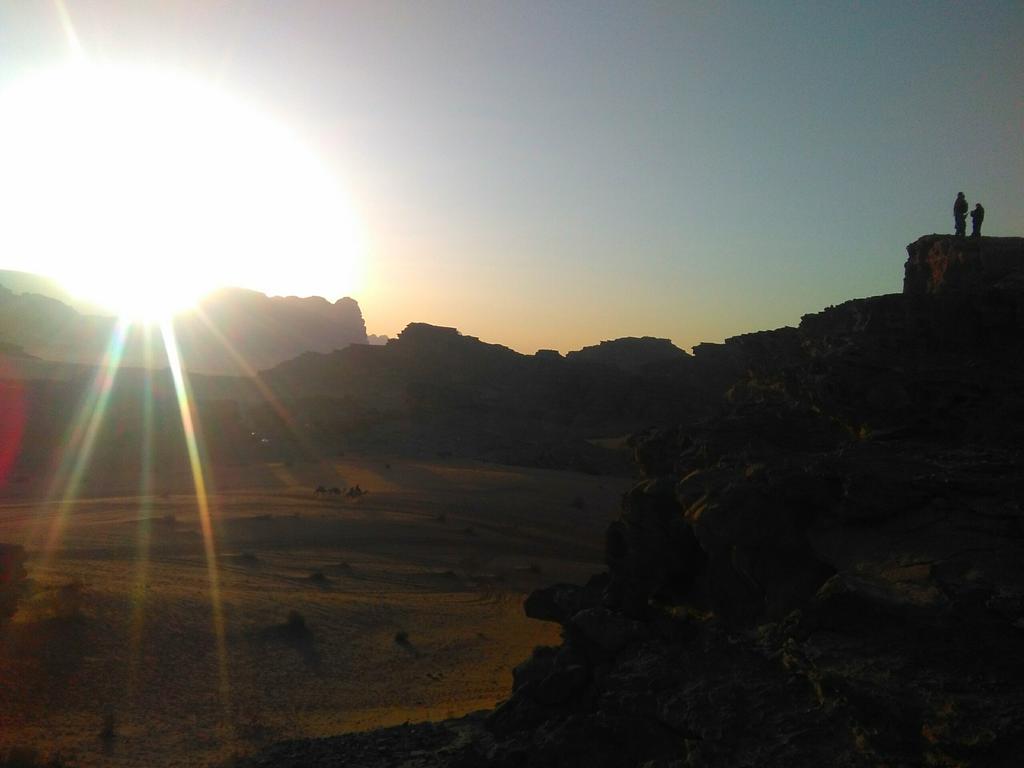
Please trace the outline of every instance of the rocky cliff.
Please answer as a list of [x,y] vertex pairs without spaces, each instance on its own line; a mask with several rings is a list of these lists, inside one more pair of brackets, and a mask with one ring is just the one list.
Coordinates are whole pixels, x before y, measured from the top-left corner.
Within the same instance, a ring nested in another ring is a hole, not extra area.
[[[666,342],[656,344],[657,354],[670,363],[652,362],[646,340],[624,340],[601,345],[615,350],[614,361],[603,355],[543,353],[528,355],[460,333],[457,329],[412,322],[403,332],[383,346],[356,345],[328,354],[307,354],[262,373],[261,378],[273,392],[317,432],[316,439],[331,445],[344,438],[352,449],[382,449],[401,452],[442,451],[499,462],[600,472],[630,471],[622,456],[591,444],[590,439],[621,436],[665,419],[690,418],[709,402],[689,372],[690,356]],[[357,425],[349,415],[360,414]]]
[[622,500],[622,514],[606,533],[607,570],[583,586],[556,585],[532,594],[524,606],[528,616],[562,624],[564,641],[558,648],[540,648],[514,671],[511,697],[494,711],[459,720],[278,745],[252,760],[251,765],[564,766],[1015,766],[1024,745],[1024,536],[1024,456],[1024,366],[1022,354],[1024,239],[958,239],[930,235],[909,246],[904,294],[854,300],[803,318],[799,327],[745,336],[695,350],[694,375],[730,382],[711,416],[646,431],[632,438],[641,480]]
[[[226,288],[209,295],[199,303],[197,312],[184,314],[176,319],[175,326],[184,360],[193,359],[193,370],[206,373],[233,372],[228,364],[234,356],[225,349],[224,340],[251,371],[263,370],[305,352],[328,352],[355,344],[367,344],[365,324],[358,302],[346,296],[332,303],[318,296],[304,297],[271,297],[258,292],[236,288]],[[215,369],[219,360],[222,369]]]
[[930,235],[921,238],[908,246],[908,258],[905,267],[904,294],[933,294],[959,291],[981,292],[991,289],[1020,290],[1024,274],[1021,269],[1021,239],[1010,237],[957,238],[946,235]]

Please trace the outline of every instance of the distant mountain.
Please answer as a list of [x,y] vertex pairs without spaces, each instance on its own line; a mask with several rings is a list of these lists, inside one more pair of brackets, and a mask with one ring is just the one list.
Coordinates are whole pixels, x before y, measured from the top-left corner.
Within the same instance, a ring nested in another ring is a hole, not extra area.
[[26,354],[24,350],[19,345],[4,342],[0,342],[0,355],[11,358],[26,359],[31,359],[31,356]]
[[[440,451],[514,464],[613,472],[611,455],[592,440],[620,436],[646,426],[667,412],[690,418],[709,401],[691,367],[693,358],[679,350],[673,361],[655,365],[643,376],[624,366],[549,352],[528,355],[460,333],[457,329],[414,322],[384,346],[353,345],[329,354],[307,353],[261,373],[262,382],[292,411],[293,419],[308,426],[314,443],[352,448],[426,452]],[[259,429],[276,435],[277,442],[286,439],[285,429],[263,422]]]
[[83,314],[105,316],[109,316],[113,314],[99,305],[80,298],[62,286],[58,280],[45,276],[27,272],[12,270],[0,270],[0,285],[7,288],[15,293],[23,293],[37,294],[57,300]]
[[594,346],[589,346],[566,355],[567,359],[603,363],[615,366],[628,371],[640,372],[647,366],[682,360],[690,356],[686,352],[672,344],[668,339],[649,337],[626,337],[609,341],[603,341]]
[[[255,291],[227,287],[205,297],[195,309],[175,317],[174,326],[184,367],[193,372],[221,375],[245,374],[270,367],[308,351],[327,352],[355,343],[367,343],[365,325],[357,301],[347,297],[332,303],[320,297],[270,297]],[[82,313],[58,299],[35,293],[20,293],[0,285],[0,343],[20,347],[29,355],[56,362],[93,365],[102,360],[116,326],[116,318]],[[167,363],[158,329],[135,324],[128,332],[121,361],[127,365],[142,367],[164,367]],[[32,283],[22,277],[14,281],[21,287]]]
[[201,301],[196,311],[182,315],[176,320],[175,327],[186,360],[192,355],[191,367],[199,371],[198,362],[202,359],[206,372],[216,372],[215,360],[225,355],[224,346],[210,331],[215,328],[233,350],[254,370],[265,369],[308,351],[328,352],[355,344],[367,344],[366,328],[359,305],[353,298],[345,297],[332,303],[320,297],[269,297],[259,292],[235,288],[226,288],[211,294]]

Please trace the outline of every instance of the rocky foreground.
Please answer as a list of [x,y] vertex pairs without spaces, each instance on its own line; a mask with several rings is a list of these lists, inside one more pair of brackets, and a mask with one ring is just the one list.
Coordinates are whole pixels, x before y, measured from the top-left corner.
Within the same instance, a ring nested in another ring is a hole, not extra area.
[[904,294],[854,300],[803,319],[799,327],[748,335],[695,352],[698,362],[728,382],[715,417],[640,434],[633,439],[642,479],[622,501],[622,515],[607,531],[607,570],[584,586],[556,585],[532,594],[524,606],[529,616],[562,624],[564,641],[558,648],[539,648],[515,670],[511,697],[495,710],[461,719],[275,745],[244,764],[251,766],[777,766],[1011,766],[1024,760],[1024,461],[1020,448],[1024,434],[1024,239],[927,236],[909,246]]

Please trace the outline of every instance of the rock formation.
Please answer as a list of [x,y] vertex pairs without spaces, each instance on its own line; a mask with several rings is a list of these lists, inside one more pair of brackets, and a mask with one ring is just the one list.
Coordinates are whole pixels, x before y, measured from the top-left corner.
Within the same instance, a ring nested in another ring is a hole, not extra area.
[[905,267],[904,293],[917,295],[961,291],[974,292],[1003,289],[1020,290],[1020,282],[1024,277],[1020,262],[1020,238],[1004,237],[959,238],[942,235],[929,235],[921,238],[908,246],[908,260]]
[[[689,373],[690,356],[665,342],[655,344],[674,350],[673,361],[642,373],[615,364],[549,352],[527,355],[459,333],[458,329],[413,322],[384,347],[355,345],[329,354],[307,354],[262,373],[262,379],[280,400],[301,411],[306,403],[316,403],[316,411],[299,419],[317,425],[317,439],[330,442],[332,434],[344,434],[347,440],[361,440],[364,447],[435,452],[441,450],[499,462],[600,472],[629,471],[623,457],[588,442],[592,438],[618,437],[665,418],[691,417],[709,402]],[[325,416],[325,402],[335,403],[338,417],[347,419],[345,428]],[[355,425],[347,414],[362,413]]]
[[607,570],[583,586],[557,585],[535,592],[525,603],[527,615],[563,626],[563,645],[539,649],[514,671],[512,696],[493,712],[454,721],[278,745],[253,759],[249,765],[640,766],[1007,766],[1019,764],[1024,739],[1024,587],[1024,456],[1024,358],[1021,354],[1024,313],[1024,239],[959,240],[931,235],[910,245],[904,294],[856,300],[804,317],[799,327],[750,335],[695,349],[694,375],[729,384],[712,415],[638,433],[632,441],[641,476],[606,535]]
[[206,367],[216,360],[228,361],[232,358],[210,329],[210,325],[222,335],[251,371],[263,370],[307,351],[328,352],[355,344],[367,344],[366,328],[358,302],[346,296],[332,303],[320,297],[270,297],[258,292],[236,288],[225,288],[210,294],[199,303],[197,312],[181,314],[176,320],[175,325],[184,360],[194,359],[192,370],[210,373],[219,372]]
[[568,353],[567,358],[571,360],[594,362],[612,365],[631,372],[643,372],[645,368],[668,362],[678,361],[689,357],[687,353],[672,344],[670,340],[651,337],[636,338],[627,337],[609,341],[603,341],[598,345],[585,347],[580,350]]

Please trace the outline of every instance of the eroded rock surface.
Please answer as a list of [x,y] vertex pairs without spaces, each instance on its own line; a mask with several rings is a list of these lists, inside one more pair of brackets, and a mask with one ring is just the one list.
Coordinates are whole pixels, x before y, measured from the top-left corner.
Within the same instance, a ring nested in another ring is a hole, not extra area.
[[904,294],[930,294],[957,291],[979,292],[994,288],[1020,288],[1024,279],[1024,265],[1021,260],[1023,238],[1011,237],[952,237],[945,235],[929,235],[921,238],[908,246],[908,260],[905,266]]

